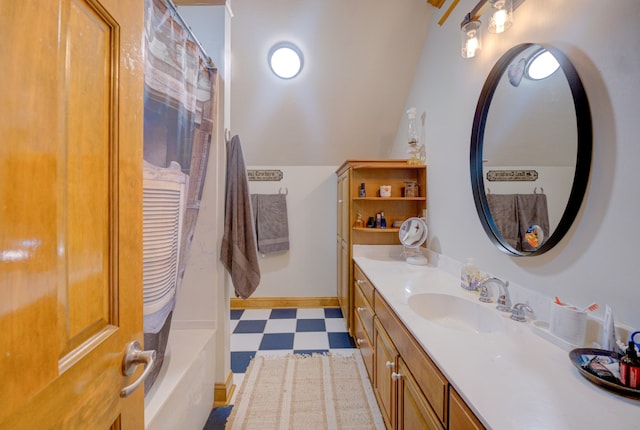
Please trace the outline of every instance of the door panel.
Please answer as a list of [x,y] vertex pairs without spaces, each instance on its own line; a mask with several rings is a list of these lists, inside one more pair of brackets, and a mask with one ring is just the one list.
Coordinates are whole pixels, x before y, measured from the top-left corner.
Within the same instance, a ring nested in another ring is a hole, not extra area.
[[[75,2],[70,3],[68,40],[68,101],[65,107],[67,119],[83,118],[82,121],[66,121],[66,131],[70,145],[66,145],[66,165],[61,168],[67,178],[66,189],[66,212],[67,259],[68,263],[66,288],[60,290],[68,305],[68,312],[63,314],[66,344],[64,349],[73,353],[73,349],[92,338],[113,323],[117,312],[116,303],[112,303],[110,297],[118,297],[118,285],[110,275],[111,258],[109,251],[116,218],[110,214],[109,208],[117,203],[117,193],[110,192],[117,183],[117,164],[110,163],[110,155],[117,152],[117,142],[110,138],[110,128],[117,120],[110,109],[111,93],[118,85],[109,74],[113,67],[117,25],[88,5]],[[91,89],[92,97],[83,97],[87,88]]]
[[141,367],[132,377],[123,378],[121,367],[124,348],[131,339],[142,343],[142,87],[143,67],[141,49],[144,3],[119,0],[25,0],[0,4],[0,26],[11,38],[0,38],[3,74],[0,86],[0,306],[0,428],[143,428],[143,394],[141,389],[125,400],[119,397],[120,389],[141,374]]

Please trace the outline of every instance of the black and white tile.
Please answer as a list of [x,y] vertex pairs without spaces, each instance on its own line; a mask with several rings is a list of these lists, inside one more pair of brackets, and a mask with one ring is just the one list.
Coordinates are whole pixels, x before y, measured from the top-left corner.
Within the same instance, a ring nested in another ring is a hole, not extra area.
[[[352,354],[357,350],[347,331],[345,321],[339,308],[288,308],[284,309],[258,309],[230,310],[230,335],[231,369],[236,390],[230,403],[234,403],[236,395],[251,359],[258,355],[277,355],[326,353],[346,355]],[[222,430],[232,406],[214,409],[204,430]]]

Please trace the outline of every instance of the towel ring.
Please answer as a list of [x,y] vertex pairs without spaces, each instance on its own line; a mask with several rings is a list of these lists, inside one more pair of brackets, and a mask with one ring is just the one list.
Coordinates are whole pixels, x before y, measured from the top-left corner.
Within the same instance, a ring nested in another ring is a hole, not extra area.
[[286,197],[288,194],[288,188],[286,187],[284,187],[284,193],[283,191],[283,187],[280,187],[279,192],[279,194],[284,194]]

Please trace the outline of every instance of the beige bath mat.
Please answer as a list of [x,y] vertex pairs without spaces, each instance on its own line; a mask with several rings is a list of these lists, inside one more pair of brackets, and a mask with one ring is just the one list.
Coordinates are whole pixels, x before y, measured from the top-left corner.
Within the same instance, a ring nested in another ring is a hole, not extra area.
[[351,356],[328,355],[315,355],[311,356],[293,355],[282,357],[257,356],[251,362],[245,375],[234,406],[227,422],[226,429],[235,430],[245,429],[276,430],[295,429],[309,430],[344,429],[381,429],[385,428],[377,403],[360,354],[356,352]]

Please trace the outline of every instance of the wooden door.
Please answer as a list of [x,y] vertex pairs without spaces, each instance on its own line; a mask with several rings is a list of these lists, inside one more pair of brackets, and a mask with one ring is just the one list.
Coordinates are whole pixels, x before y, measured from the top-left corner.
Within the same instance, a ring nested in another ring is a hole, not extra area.
[[72,429],[143,428],[143,389],[121,399],[120,390],[141,374],[143,365],[131,377],[122,376],[123,349],[133,339],[142,343],[142,116],[143,64],[142,52],[143,2],[126,0],[24,0],[0,2],[0,60],[2,75],[0,86],[0,429]]

